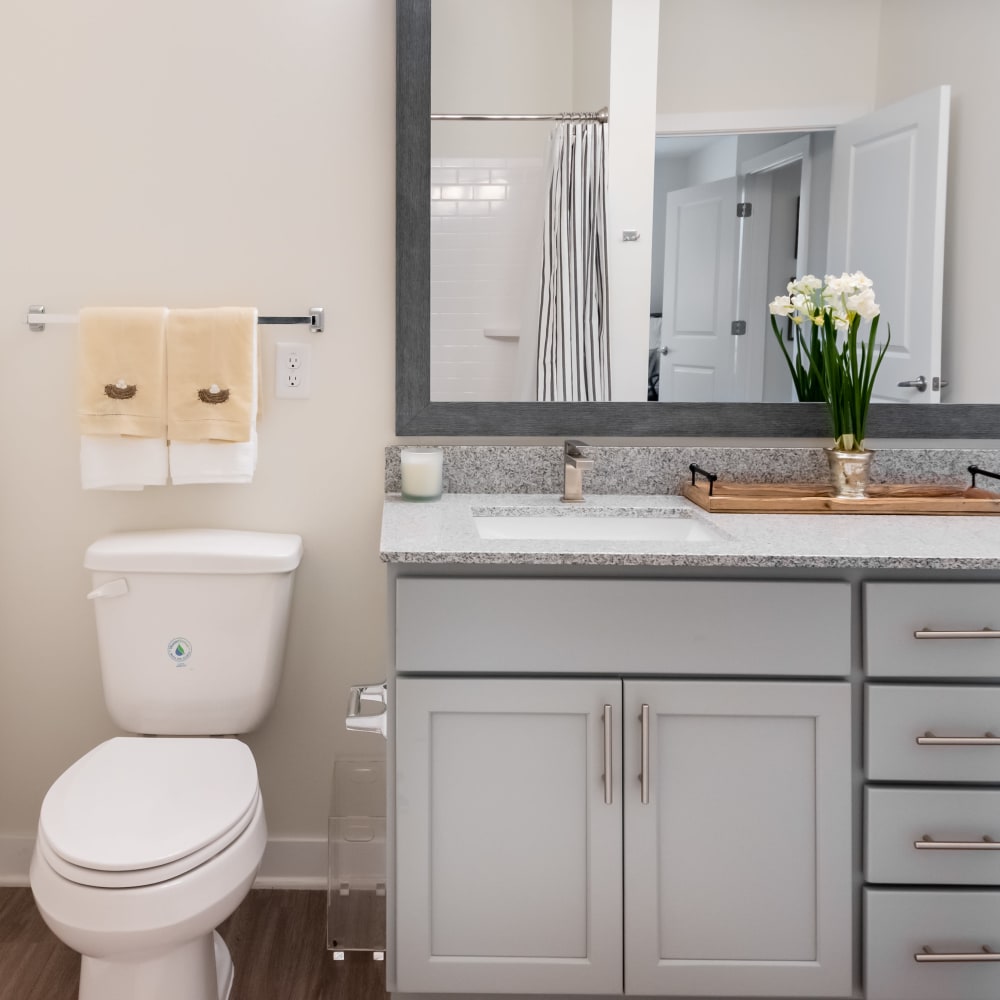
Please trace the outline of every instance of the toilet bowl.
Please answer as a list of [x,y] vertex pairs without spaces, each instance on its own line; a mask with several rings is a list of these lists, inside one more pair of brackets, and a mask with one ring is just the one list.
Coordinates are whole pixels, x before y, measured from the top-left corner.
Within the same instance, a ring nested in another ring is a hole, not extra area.
[[230,915],[250,890],[266,844],[266,826],[253,758],[248,748],[239,741],[183,738],[148,739],[116,738],[100,745],[67,770],[52,786],[43,804],[29,878],[41,916],[59,938],[82,955],[80,1000],[226,1000],[232,982],[232,964],[225,945],[213,929]]
[[111,718],[125,731],[147,735],[113,738],[92,749],[58,777],[43,800],[29,878],[40,914],[55,934],[81,955],[80,1000],[226,1000],[233,981],[232,961],[215,927],[229,917],[250,890],[264,852],[267,832],[255,761],[248,747],[231,736],[254,730],[274,704],[282,667],[294,576],[303,552],[299,535],[210,529],[120,532],[90,544],[83,563],[90,570],[103,692]]

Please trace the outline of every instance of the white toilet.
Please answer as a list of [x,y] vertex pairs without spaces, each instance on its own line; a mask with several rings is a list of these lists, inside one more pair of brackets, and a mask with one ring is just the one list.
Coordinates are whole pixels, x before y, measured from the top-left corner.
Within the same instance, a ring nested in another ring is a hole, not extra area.
[[281,671],[294,574],[302,555],[302,540],[298,535],[222,530],[126,532],[105,537],[88,548],[84,564],[91,572],[105,701],[116,724],[138,736],[112,738],[87,753],[56,780],[43,801],[29,877],[36,903],[47,924],[62,941],[82,954],[80,1000],[226,1000],[234,975],[228,950],[214,928],[233,913],[252,885],[266,845],[266,827],[255,762],[249,748],[237,739],[217,738],[253,730],[272,707]]

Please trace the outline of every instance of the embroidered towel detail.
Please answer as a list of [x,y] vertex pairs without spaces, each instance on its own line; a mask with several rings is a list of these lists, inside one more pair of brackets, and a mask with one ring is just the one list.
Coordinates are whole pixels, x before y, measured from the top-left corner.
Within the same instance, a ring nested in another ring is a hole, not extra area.
[[106,385],[104,390],[106,395],[113,399],[130,399],[134,397],[138,387],[134,385],[127,385],[124,380],[120,379],[115,385]]
[[80,431],[87,435],[124,435],[156,438],[165,436],[165,384],[164,345],[166,308],[119,307],[91,308],[80,309],[78,341],[78,386]]
[[167,436],[171,441],[194,442],[204,441],[245,442],[250,441],[256,370],[256,308],[224,307],[220,308],[170,310],[167,320],[166,344],[167,366]]
[[230,393],[228,389],[220,389],[218,385],[214,384],[207,389],[200,389],[198,392],[199,399],[204,403],[213,404],[220,404],[226,402],[229,398]]

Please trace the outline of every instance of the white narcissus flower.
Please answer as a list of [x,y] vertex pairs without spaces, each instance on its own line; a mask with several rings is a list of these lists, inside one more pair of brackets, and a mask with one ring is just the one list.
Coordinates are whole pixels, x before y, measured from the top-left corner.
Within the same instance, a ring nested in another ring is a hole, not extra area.
[[790,317],[795,323],[800,325],[807,320],[817,326],[823,326],[827,314],[837,330],[846,331],[856,315],[868,321],[879,315],[880,309],[874,298],[873,283],[862,271],[843,273],[839,276],[827,275],[823,281],[813,275],[806,275],[787,284],[788,295],[776,297],[769,305],[769,312],[775,316]]
[[787,289],[790,295],[801,294],[811,298],[813,292],[817,291],[822,288],[822,281],[813,275],[809,274],[789,282]]
[[825,286],[823,290],[823,297],[827,299],[842,295],[850,294],[853,290],[853,282],[850,275],[845,273],[838,277],[831,275],[826,275],[825,282]]
[[870,320],[880,313],[879,305],[875,302],[874,292],[870,286],[855,294],[848,296],[846,300],[847,310],[856,313],[866,320]]

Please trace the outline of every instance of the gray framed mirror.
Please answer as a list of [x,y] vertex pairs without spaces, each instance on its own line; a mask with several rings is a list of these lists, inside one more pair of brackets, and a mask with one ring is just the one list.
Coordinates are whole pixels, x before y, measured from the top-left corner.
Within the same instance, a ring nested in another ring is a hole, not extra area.
[[[830,427],[822,403],[676,402],[439,402],[431,394],[430,288],[431,284],[431,0],[397,0],[396,211],[396,433],[401,436],[553,436],[578,435],[628,437],[828,437]],[[884,403],[872,405],[868,436],[882,438],[988,438],[1000,436],[1000,405],[981,403],[952,403],[929,406]]]

